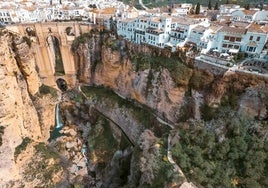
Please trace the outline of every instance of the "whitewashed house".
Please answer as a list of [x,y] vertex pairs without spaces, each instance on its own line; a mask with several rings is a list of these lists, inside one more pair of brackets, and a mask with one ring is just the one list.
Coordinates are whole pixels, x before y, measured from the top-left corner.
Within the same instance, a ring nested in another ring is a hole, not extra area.
[[172,18],[168,16],[163,16],[159,18],[154,18],[150,20],[148,24],[148,28],[146,29],[145,38],[147,44],[148,44],[162,48],[164,48],[166,43],[169,41],[169,36],[171,29]]
[[9,9],[0,9],[0,23],[5,24],[7,24],[12,22],[12,19],[11,14],[12,16],[12,11]]
[[238,28],[232,27],[222,26],[217,32],[215,36],[215,40],[213,42],[212,48],[217,50],[222,53],[231,53],[235,54],[239,52],[241,48],[242,43],[242,39],[246,33],[246,29],[244,28]]
[[192,28],[188,38],[187,42],[191,42],[193,44],[199,49],[206,48],[207,44],[204,40],[201,40],[201,39],[204,35],[204,34],[207,29],[206,27],[199,25],[198,25],[193,28]]
[[120,35],[129,40],[132,41],[134,40],[134,33],[135,23],[135,19],[125,19],[123,20],[118,20],[117,23],[117,34]]
[[230,14],[235,11],[243,9],[243,8],[240,7],[240,5],[234,4],[224,4],[220,5],[220,9],[219,7],[220,13],[221,15],[228,14]]
[[194,28],[199,22],[195,20],[183,18],[173,18],[173,21],[171,26],[172,30],[170,32],[170,43],[174,45],[176,45],[179,43],[186,41],[190,34],[192,28]]
[[267,41],[267,31],[262,28],[265,27],[260,25],[254,24],[250,24],[248,28],[247,26],[247,31],[243,38],[243,39],[241,43],[241,51],[246,53],[250,55],[260,55]]
[[261,10],[263,11],[258,11],[257,13],[253,15],[253,21],[260,24],[268,24],[268,11],[266,10]]
[[231,13],[231,14],[233,18],[231,19],[234,21],[238,21],[249,22],[249,23],[253,21],[254,14],[255,15],[258,11],[256,10],[237,10]]
[[200,39],[200,44],[201,42],[200,47],[202,48],[201,52],[204,53],[206,53],[211,49],[217,48],[216,43],[217,45],[217,40],[219,40],[215,37],[217,37],[217,33],[220,28],[221,30],[221,26],[217,26],[213,25],[215,26],[210,26],[206,28],[206,30],[203,35]]

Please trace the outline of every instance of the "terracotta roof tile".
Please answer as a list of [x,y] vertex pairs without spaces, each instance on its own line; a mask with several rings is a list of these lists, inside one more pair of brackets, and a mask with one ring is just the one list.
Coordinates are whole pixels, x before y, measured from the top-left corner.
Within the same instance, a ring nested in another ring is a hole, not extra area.
[[232,33],[239,34],[245,34],[246,33],[246,29],[244,28],[229,27],[227,26],[228,27],[224,26],[226,27],[223,26],[220,30],[220,32]]

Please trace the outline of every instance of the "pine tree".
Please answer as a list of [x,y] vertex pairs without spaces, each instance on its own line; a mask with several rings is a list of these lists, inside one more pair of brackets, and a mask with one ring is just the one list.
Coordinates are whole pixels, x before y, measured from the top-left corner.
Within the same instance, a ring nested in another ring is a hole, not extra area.
[[249,10],[250,8],[250,4],[247,4],[245,7],[246,10]]
[[208,5],[208,9],[211,10],[212,9],[211,0],[209,0]]
[[200,3],[198,2],[195,9],[195,14],[199,14],[200,12]]
[[214,10],[219,10],[218,6],[218,2],[217,0],[214,8]]

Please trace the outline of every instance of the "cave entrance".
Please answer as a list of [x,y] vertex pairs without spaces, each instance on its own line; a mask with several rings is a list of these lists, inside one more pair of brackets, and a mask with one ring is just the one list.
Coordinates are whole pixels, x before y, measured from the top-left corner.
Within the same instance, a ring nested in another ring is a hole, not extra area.
[[49,37],[48,35],[47,41],[49,48],[49,49],[51,53],[51,57],[54,64],[54,71],[55,69],[54,75],[56,76],[60,76],[65,75],[64,64],[63,66],[62,55],[60,49],[60,43],[58,38],[52,35],[50,35]]
[[67,89],[67,83],[64,79],[60,78],[56,80],[57,87],[63,92],[65,92]]

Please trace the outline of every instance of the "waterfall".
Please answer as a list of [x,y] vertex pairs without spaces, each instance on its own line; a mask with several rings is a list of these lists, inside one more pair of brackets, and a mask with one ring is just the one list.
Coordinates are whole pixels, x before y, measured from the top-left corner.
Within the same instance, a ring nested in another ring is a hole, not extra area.
[[61,128],[62,130],[63,125],[60,114],[59,109],[59,104],[56,104],[55,111],[55,126],[54,131],[53,129],[50,133],[50,138],[48,139],[49,143],[50,141],[59,137],[62,135],[64,135],[60,133]]
[[56,110],[55,108],[56,118],[56,128],[59,129],[63,126],[63,124],[61,120],[59,109],[59,104],[56,104]]

